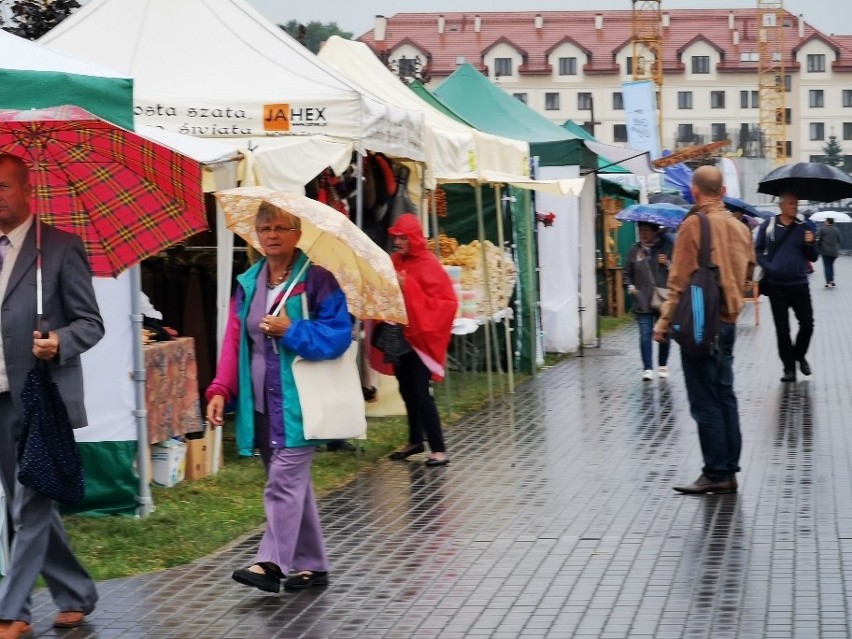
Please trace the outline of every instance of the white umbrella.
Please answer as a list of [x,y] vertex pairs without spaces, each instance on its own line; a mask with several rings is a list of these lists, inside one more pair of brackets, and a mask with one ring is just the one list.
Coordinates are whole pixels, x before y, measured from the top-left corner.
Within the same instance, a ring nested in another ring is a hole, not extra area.
[[846,213],[838,211],[818,211],[810,216],[810,221],[817,222],[824,222],[828,219],[832,219],[836,223],[852,223],[852,218]]

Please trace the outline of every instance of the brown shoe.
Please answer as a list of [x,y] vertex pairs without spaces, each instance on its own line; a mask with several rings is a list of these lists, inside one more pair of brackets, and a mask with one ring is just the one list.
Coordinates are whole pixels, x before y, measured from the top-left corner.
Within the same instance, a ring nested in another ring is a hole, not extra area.
[[18,620],[12,621],[4,621],[0,622],[0,639],[28,639],[32,637],[32,625],[26,622]]
[[83,624],[85,615],[80,611],[63,611],[58,613],[54,620],[54,627],[61,628],[73,628],[81,626]]
[[702,474],[693,484],[686,486],[676,486],[672,488],[676,491],[685,494],[705,494],[709,493],[720,494],[729,494],[736,493],[737,489],[736,481],[731,479],[716,482],[712,481]]

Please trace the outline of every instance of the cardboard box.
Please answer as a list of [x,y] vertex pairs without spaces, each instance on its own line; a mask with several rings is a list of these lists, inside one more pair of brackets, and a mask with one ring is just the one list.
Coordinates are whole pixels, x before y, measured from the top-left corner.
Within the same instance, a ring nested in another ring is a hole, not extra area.
[[191,440],[187,440],[186,477],[187,480],[193,480],[205,477],[211,473],[211,463],[212,461],[210,432],[208,431],[204,438]]
[[168,440],[151,446],[151,459],[153,470],[152,474],[153,482],[159,485],[169,487],[174,486],[185,478],[186,466],[186,453],[187,447],[185,443],[173,440]]

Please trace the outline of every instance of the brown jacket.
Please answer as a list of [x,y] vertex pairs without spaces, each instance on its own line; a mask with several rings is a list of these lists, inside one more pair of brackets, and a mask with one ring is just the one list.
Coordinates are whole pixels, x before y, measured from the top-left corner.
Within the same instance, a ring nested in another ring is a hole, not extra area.
[[711,230],[711,262],[717,266],[722,291],[721,308],[721,321],[735,323],[742,308],[745,288],[751,279],[756,260],[752,239],[747,227],[731,215],[720,201],[714,200],[694,207],[679,227],[673,253],[668,279],[668,298],[661,310],[661,316],[655,328],[663,332],[668,332],[670,319],[678,303],[682,291],[687,287],[694,272],[698,269],[700,252],[700,220],[693,212],[702,211],[707,215]]

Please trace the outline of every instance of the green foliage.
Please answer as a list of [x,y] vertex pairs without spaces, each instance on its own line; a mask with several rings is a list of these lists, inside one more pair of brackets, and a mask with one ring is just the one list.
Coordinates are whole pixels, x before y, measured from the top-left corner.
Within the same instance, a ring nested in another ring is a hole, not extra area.
[[329,39],[332,35],[337,35],[345,39],[351,39],[354,35],[350,32],[342,31],[335,22],[324,24],[317,21],[313,21],[304,26],[295,20],[291,20],[285,25],[278,25],[284,30],[314,53],[318,53],[322,43]]
[[823,150],[825,154],[822,162],[835,167],[839,167],[843,166],[844,162],[843,150],[837,139],[837,135],[830,135],[827,143]]
[[56,26],[81,6],[76,0],[13,0],[11,7],[12,19],[7,21],[0,16],[0,27],[12,34],[31,40],[36,40]]

